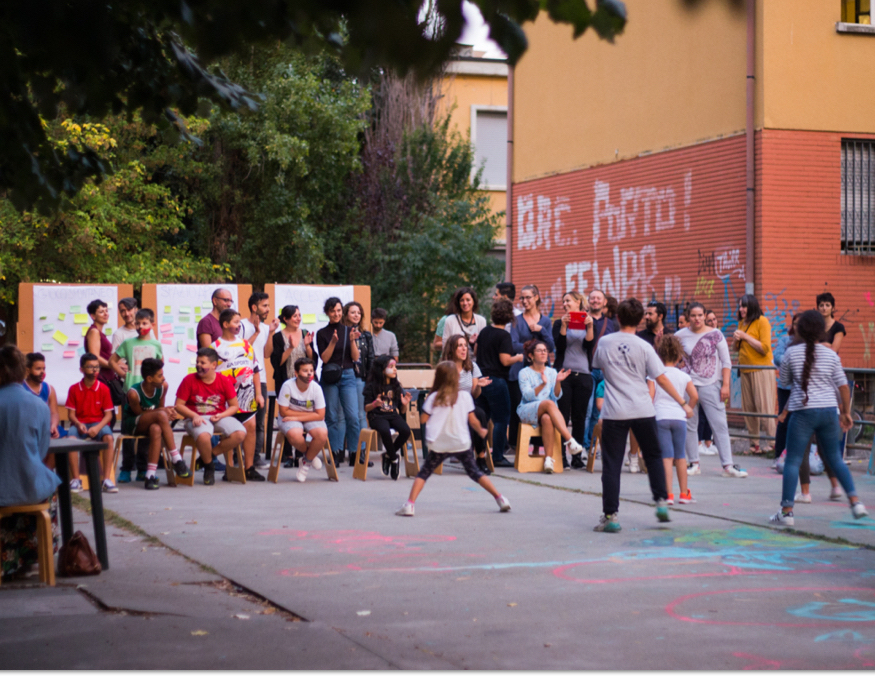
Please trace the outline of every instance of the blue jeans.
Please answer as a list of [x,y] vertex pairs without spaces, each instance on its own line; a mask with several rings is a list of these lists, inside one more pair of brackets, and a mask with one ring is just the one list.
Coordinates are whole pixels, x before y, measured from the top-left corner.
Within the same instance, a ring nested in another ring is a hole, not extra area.
[[510,420],[511,408],[510,396],[507,381],[502,378],[493,378],[489,385],[481,388],[481,393],[478,398],[477,403],[493,422],[493,446],[492,453],[494,462],[503,459],[507,446],[507,433]]
[[583,442],[583,447],[589,451],[592,441],[592,433],[594,428],[600,417],[600,412],[595,405],[595,391],[599,383],[604,380],[601,369],[592,369],[593,389],[593,394],[590,398],[587,410],[587,418],[586,429]]
[[837,478],[848,497],[856,496],[854,483],[849,470],[841,458],[839,443],[841,434],[836,407],[805,409],[793,411],[790,417],[787,438],[786,456],[783,474],[782,507],[793,507],[796,488],[803,456],[809,452],[809,442],[812,434],[816,435],[818,450],[825,462],[833,468]]
[[360,431],[357,380],[353,369],[344,369],[339,382],[335,384],[322,386],[326,402],[326,422],[332,452],[338,453],[342,451],[345,437],[346,446],[350,453],[356,453]]
[[[363,392],[365,385],[365,381],[357,377],[356,380],[356,385],[358,401],[359,419],[360,430],[368,428],[368,424],[366,412],[364,410],[364,401]],[[341,407],[339,414],[341,423],[345,424],[346,417]]]

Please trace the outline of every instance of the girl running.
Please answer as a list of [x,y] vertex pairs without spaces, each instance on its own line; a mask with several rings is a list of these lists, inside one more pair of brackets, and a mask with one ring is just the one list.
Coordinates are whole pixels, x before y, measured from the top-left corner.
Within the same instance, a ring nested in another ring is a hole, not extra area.
[[498,492],[488,477],[484,475],[476,465],[471,445],[469,424],[482,439],[488,433],[481,425],[474,412],[474,403],[469,392],[459,391],[459,370],[452,361],[442,361],[436,367],[433,387],[422,408],[421,419],[425,426],[425,435],[430,453],[415,480],[407,501],[395,514],[399,516],[414,516],[414,503],[429,477],[442,462],[449,457],[457,458],[470,478],[479,484],[495,498],[501,512],[510,511],[510,502]]

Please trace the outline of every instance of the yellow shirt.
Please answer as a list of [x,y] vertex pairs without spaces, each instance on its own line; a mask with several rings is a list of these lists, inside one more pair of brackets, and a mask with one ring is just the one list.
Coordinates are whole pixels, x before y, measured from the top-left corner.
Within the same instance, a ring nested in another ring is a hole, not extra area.
[[764,366],[773,365],[771,339],[771,326],[766,316],[762,316],[750,324],[739,322],[739,329],[758,341],[762,344],[765,354],[760,354],[745,340],[740,341],[739,356],[739,365],[753,365]]

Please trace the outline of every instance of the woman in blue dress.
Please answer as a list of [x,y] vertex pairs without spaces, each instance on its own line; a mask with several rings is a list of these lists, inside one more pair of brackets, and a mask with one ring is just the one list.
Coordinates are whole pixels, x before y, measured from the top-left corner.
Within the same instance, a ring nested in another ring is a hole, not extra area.
[[[580,453],[584,448],[573,438],[557,405],[557,401],[562,395],[561,384],[570,374],[570,370],[564,369],[558,372],[547,365],[550,350],[544,341],[534,339],[524,344],[524,351],[532,366],[525,367],[519,374],[519,383],[522,399],[516,410],[521,423],[540,428],[545,454],[544,473],[553,473],[554,469],[553,453],[554,429],[559,431],[561,437],[572,454]],[[518,448],[517,453],[525,453],[528,449]]]

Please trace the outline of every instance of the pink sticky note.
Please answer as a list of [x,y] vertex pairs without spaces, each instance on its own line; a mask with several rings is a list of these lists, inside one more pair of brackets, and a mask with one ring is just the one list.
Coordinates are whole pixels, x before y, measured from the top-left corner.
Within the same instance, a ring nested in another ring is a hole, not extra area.
[[67,344],[67,345],[71,347],[75,347],[80,345],[80,341],[78,340],[69,340]]
[[172,340],[169,338],[162,338],[162,339],[160,342],[165,345],[169,345],[172,344]]
[[167,360],[171,363],[178,364],[180,363],[180,360],[181,359],[172,357]]
[[186,344],[186,349],[191,352],[197,352],[197,346],[193,344],[188,344],[187,346]]
[[172,324],[164,324],[160,326],[160,332],[163,333],[172,333],[173,329]]
[[63,358],[74,358],[75,356],[75,351],[65,351],[63,354]]

